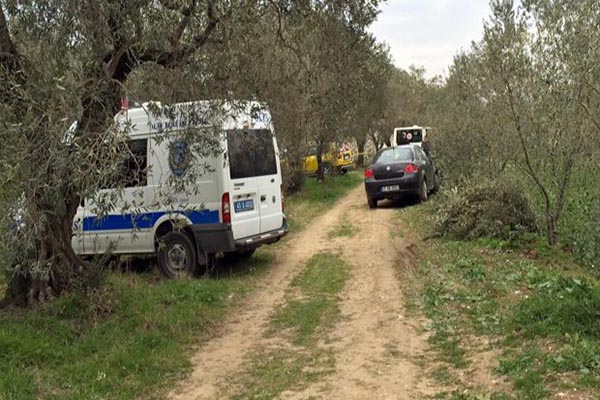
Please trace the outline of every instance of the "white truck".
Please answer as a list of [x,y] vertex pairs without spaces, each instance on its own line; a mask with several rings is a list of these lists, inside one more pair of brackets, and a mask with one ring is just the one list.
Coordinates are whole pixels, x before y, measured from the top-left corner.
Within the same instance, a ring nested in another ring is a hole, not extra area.
[[[122,111],[115,117],[115,121],[127,135],[127,150],[130,158],[126,164],[124,186],[119,196],[113,196],[119,188],[102,189],[93,199],[86,199],[79,208],[73,222],[74,232],[72,243],[76,253],[85,256],[101,255],[110,250],[117,255],[157,254],[160,271],[168,278],[191,273],[200,265],[205,265],[211,255],[219,253],[241,257],[250,257],[258,246],[278,241],[287,231],[284,209],[279,153],[269,111],[264,104],[250,101],[218,104],[207,101],[171,105],[168,119],[161,113],[149,110],[162,110],[163,106],[157,103]],[[187,142],[183,133],[185,129],[214,130],[220,148],[211,157],[193,158],[193,146]],[[116,199],[107,210],[98,206],[102,197]],[[194,118],[190,117],[189,108],[195,109]],[[177,180],[185,184],[177,186]]]

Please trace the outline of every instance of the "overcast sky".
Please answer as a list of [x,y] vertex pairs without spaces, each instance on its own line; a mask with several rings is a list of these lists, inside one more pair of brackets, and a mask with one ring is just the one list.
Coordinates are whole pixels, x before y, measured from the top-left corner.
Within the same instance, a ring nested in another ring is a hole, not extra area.
[[454,55],[462,49],[468,49],[472,40],[481,40],[483,28],[483,21],[490,15],[490,10],[488,0],[389,0],[382,7],[378,19],[370,29],[380,42],[385,42],[389,45],[395,65],[406,70],[412,64],[425,67],[428,77],[439,75],[446,76],[448,68],[452,61]]

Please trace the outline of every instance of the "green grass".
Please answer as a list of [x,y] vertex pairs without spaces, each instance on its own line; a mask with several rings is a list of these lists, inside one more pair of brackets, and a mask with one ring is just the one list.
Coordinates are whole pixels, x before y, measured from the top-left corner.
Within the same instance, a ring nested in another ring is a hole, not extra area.
[[328,210],[335,202],[349,191],[363,182],[363,176],[359,173],[354,171],[342,176],[327,177],[325,182],[319,182],[314,178],[307,178],[302,191],[286,198],[286,218],[287,216],[290,231],[294,232],[305,228],[311,220]]
[[241,399],[270,399],[276,397],[286,390],[299,390],[334,370],[335,360],[331,350],[323,348],[320,343],[328,340],[328,334],[340,318],[339,301],[338,295],[342,291],[349,276],[350,267],[337,256],[327,253],[322,253],[313,256],[308,262],[305,270],[294,279],[285,301],[277,310],[271,321],[270,336],[278,338],[289,344],[260,349],[252,357],[248,364],[244,375],[237,378],[237,387],[242,389],[234,397]]
[[353,225],[349,223],[341,223],[335,227],[327,234],[330,239],[334,238],[343,237],[351,237],[357,234],[357,228]]
[[77,399],[84,398],[161,398],[162,390],[177,381],[190,367],[189,357],[193,344],[210,336],[211,328],[222,319],[227,311],[251,289],[251,283],[274,259],[269,252],[260,251],[244,271],[221,278],[197,280],[163,281],[155,275],[111,275],[101,291],[84,296],[80,294],[69,294],[48,305],[33,310],[11,311],[0,314],[0,370],[11,372],[0,374],[0,398],[12,399],[45,398]]
[[[19,310],[11,309],[0,312],[0,399],[161,398],[191,369],[190,358],[196,344],[211,337],[227,315],[235,310],[255,287],[257,281],[265,272],[273,261],[272,250],[265,246],[250,261],[233,265],[220,270],[212,279],[165,281],[155,272],[147,274],[129,274],[107,273],[105,285],[99,290],[90,294],[72,293],[64,295],[54,302],[31,310]],[[328,179],[326,186],[308,181],[305,192],[289,197],[286,202],[293,215],[288,215],[296,231],[308,225],[312,219],[328,208],[360,180],[353,174],[347,176]],[[331,303],[315,306],[314,316],[331,311]],[[303,335],[311,336],[309,328]],[[0,289],[4,277],[0,274]]]
[[[422,243],[418,268],[403,275],[409,302],[414,310],[421,310],[430,320],[430,342],[438,354],[437,358],[453,368],[465,368],[469,366],[469,356],[478,350],[472,339],[474,335],[491,344],[501,355],[496,372],[508,376],[518,399],[545,399],[566,387],[575,387],[600,396],[600,281],[585,268],[580,267],[567,253],[544,245],[543,241],[530,238],[519,243],[487,239],[468,242],[444,239],[434,239]],[[434,208],[428,205],[398,210],[400,219],[423,237],[427,235],[428,217]]]

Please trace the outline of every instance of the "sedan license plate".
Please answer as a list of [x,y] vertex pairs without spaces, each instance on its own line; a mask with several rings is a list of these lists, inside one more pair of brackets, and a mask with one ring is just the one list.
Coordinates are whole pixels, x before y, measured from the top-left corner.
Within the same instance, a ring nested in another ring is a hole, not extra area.
[[393,185],[391,186],[385,186],[381,187],[381,191],[384,192],[390,192],[397,191],[400,189],[399,185]]
[[235,201],[234,204],[234,209],[236,213],[254,210],[254,204],[253,200],[245,200],[241,201]]

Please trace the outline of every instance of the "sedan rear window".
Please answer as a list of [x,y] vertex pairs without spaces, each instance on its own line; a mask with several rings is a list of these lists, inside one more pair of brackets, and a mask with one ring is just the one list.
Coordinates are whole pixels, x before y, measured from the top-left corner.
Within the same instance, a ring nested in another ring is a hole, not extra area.
[[391,163],[405,161],[413,161],[413,153],[411,148],[405,147],[401,147],[399,148],[388,148],[380,151],[375,157],[373,163]]

